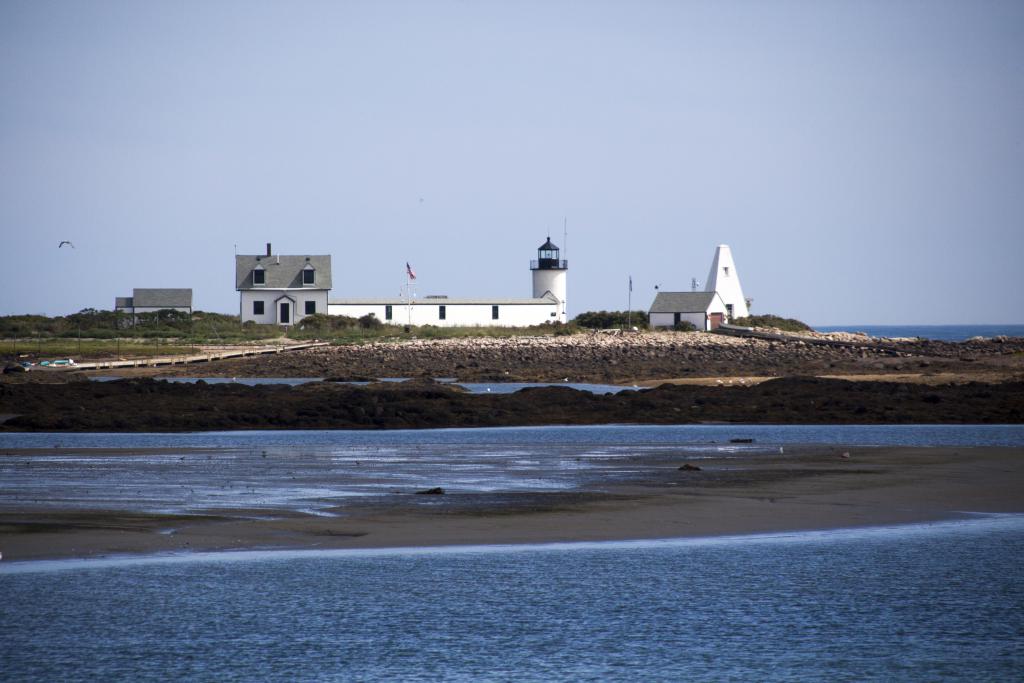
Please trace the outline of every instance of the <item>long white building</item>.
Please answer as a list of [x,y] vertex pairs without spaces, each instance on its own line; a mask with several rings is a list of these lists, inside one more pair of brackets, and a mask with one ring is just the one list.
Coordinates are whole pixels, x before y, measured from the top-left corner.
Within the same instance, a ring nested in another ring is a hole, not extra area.
[[538,258],[530,263],[533,298],[459,298],[443,296],[378,298],[355,298],[333,299],[329,301],[327,310],[330,315],[342,315],[357,318],[372,314],[386,324],[447,327],[460,326],[489,326],[512,327],[529,326],[554,322],[566,322],[567,261],[560,259],[560,249],[548,239],[538,250]]

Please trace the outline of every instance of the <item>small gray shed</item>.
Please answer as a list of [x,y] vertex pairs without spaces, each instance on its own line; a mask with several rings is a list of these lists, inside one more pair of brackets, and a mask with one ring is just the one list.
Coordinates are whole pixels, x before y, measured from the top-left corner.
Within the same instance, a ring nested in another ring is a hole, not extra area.
[[709,331],[728,321],[725,303],[717,292],[659,292],[649,310],[649,320],[651,328],[672,328],[682,322],[688,322],[694,325],[698,330]]

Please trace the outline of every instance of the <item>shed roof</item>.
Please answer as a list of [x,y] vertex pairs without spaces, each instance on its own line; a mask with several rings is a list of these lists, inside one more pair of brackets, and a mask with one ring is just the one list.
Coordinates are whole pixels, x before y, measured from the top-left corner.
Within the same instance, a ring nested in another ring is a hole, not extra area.
[[164,288],[154,289],[134,288],[131,306],[139,308],[145,307],[154,308],[192,308],[192,288]]
[[[263,289],[302,289],[329,290],[332,286],[331,255],[326,255],[236,255],[236,290]],[[302,283],[302,272],[308,264],[316,270],[315,285],[304,287]],[[265,284],[255,288],[252,281],[252,270],[261,265],[265,273]]]
[[718,292],[659,292],[651,306],[649,313],[694,313],[707,311]]

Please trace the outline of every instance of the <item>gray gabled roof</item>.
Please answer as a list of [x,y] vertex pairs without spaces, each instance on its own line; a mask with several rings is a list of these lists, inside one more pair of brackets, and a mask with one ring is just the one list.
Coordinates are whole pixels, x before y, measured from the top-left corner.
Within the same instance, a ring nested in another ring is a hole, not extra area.
[[[332,286],[331,255],[312,255],[308,256],[286,255],[236,255],[236,290],[289,289],[329,290]],[[304,287],[302,283],[302,271],[310,264],[316,272],[314,285]],[[252,272],[257,266],[261,266],[265,273],[265,285],[254,286],[252,280]]]
[[717,292],[659,292],[651,306],[649,313],[695,313],[707,311],[713,300],[717,296]]
[[192,288],[174,288],[146,289],[134,288],[133,293],[133,301],[131,305],[137,308],[147,307],[156,308],[192,308]]

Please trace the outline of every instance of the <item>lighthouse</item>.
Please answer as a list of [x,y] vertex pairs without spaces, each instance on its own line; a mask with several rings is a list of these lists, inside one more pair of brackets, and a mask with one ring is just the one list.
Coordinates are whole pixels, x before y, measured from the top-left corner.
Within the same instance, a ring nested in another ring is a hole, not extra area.
[[533,299],[552,297],[558,302],[555,320],[563,323],[567,322],[566,301],[567,273],[568,265],[566,260],[561,260],[559,247],[553,244],[549,236],[545,243],[539,247],[537,260],[531,262],[533,293]]
[[705,292],[717,292],[725,304],[729,319],[742,318],[749,316],[749,302],[744,296],[729,245],[724,245],[717,246],[705,287]]

